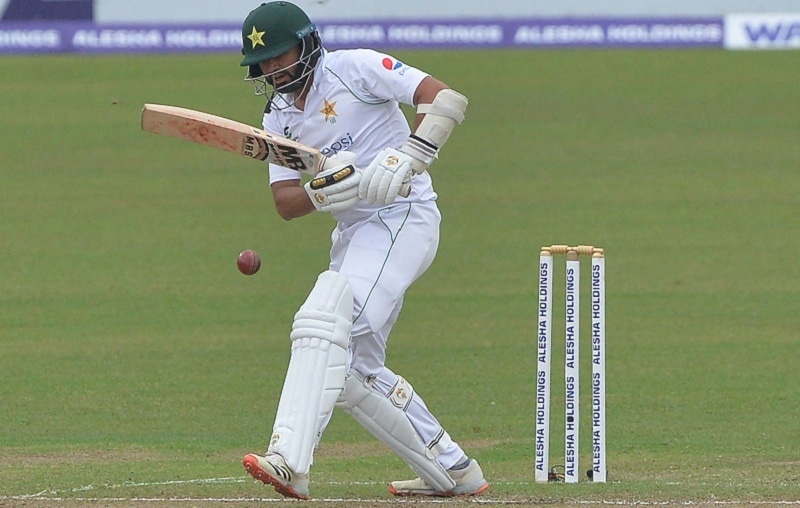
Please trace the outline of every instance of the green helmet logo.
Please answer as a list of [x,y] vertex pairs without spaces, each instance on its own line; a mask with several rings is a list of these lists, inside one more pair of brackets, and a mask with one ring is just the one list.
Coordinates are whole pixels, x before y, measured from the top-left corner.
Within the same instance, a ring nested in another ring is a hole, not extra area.
[[263,39],[265,32],[258,32],[255,26],[253,26],[252,31],[246,38],[251,40],[252,45],[252,49],[254,49],[259,45],[265,46]]
[[243,24],[242,30],[243,44],[242,52],[244,56],[240,66],[250,66],[285,53],[301,42],[303,38],[316,30],[316,26],[310,20],[304,11],[292,3],[281,1],[275,1],[262,4],[257,8],[250,12]]

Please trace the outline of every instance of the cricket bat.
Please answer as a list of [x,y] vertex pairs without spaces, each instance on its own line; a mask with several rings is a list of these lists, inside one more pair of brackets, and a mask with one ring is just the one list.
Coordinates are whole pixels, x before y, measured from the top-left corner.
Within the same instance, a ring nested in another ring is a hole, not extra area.
[[315,148],[300,143],[233,120],[194,110],[173,106],[153,104],[145,104],[142,111],[141,126],[144,131],[186,140],[231,152],[255,159],[269,162],[314,176],[322,170],[335,166],[334,162],[326,165],[328,158]]

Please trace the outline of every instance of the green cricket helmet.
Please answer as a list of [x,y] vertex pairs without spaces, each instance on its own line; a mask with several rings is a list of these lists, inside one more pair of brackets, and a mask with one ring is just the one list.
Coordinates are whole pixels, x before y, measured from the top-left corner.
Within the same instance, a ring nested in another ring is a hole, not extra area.
[[284,1],[265,2],[249,13],[242,26],[242,36],[243,44],[242,53],[244,57],[240,65],[249,67],[249,77],[257,77],[262,74],[258,64],[263,61],[285,53],[303,42],[309,36],[316,33],[316,26],[302,9],[292,3]]
[[[269,112],[271,108],[282,109],[293,105],[307,85],[323,50],[317,29],[303,10],[291,3],[284,1],[276,1],[262,4],[250,13],[243,24],[242,30],[243,44],[242,53],[244,57],[240,65],[249,67],[246,79],[254,84],[255,94],[268,96],[265,112]],[[273,71],[265,75],[261,69],[259,63],[286,53],[296,47],[300,48],[298,59],[284,68]],[[290,80],[277,86],[278,76],[290,76]]]

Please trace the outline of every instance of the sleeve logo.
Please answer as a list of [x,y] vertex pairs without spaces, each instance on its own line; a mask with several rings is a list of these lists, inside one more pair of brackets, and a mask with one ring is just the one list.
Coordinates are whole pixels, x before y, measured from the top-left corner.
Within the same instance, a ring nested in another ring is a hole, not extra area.
[[387,58],[383,58],[382,63],[383,67],[388,70],[396,70],[402,67],[403,63],[399,61],[396,61],[390,58],[386,57]]

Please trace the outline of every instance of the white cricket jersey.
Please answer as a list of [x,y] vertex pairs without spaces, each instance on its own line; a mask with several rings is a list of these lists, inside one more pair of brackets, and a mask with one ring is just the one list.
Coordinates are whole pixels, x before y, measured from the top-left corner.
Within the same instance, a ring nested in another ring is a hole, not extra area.
[[[387,147],[400,148],[410,134],[410,129],[399,103],[413,105],[413,96],[419,84],[429,74],[405,64],[391,56],[370,49],[323,51],[314,73],[313,82],[302,111],[293,106],[264,114],[263,125],[266,130],[316,148],[329,157],[344,149],[357,155],[356,165],[364,169],[381,150]],[[429,173],[425,172],[412,178],[412,192],[406,199],[399,195],[396,202],[436,200]],[[334,217],[340,222],[352,223],[372,215],[384,205],[371,205],[362,199],[350,209],[335,213]],[[299,172],[273,164],[269,164],[270,184],[279,181],[302,178]]]

